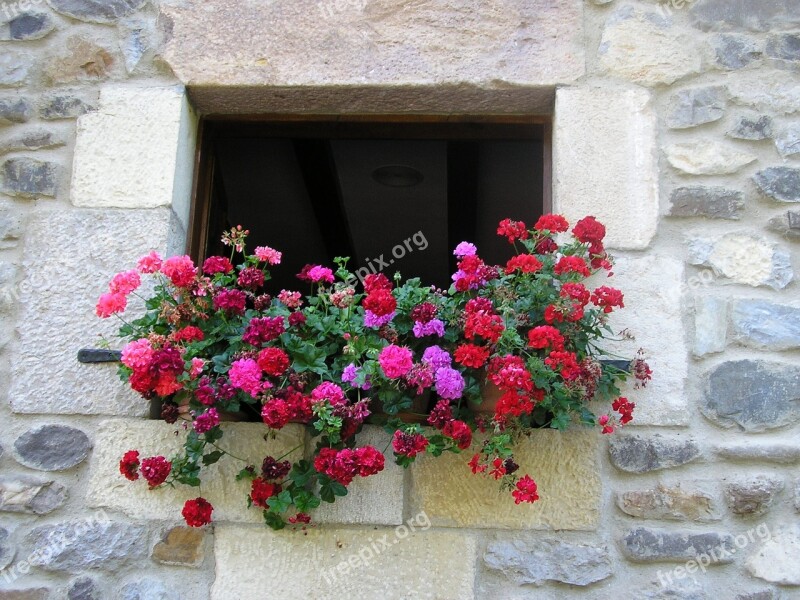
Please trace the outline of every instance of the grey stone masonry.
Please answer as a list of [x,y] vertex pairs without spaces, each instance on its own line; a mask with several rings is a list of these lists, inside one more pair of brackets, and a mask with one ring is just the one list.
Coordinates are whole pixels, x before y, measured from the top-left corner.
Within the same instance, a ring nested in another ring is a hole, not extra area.
[[87,457],[92,444],[84,432],[76,428],[60,425],[44,425],[28,431],[17,439],[14,446],[21,462],[32,468],[47,471],[58,471],[73,467],[81,463]]
[[772,167],[767,169],[760,171],[754,176],[754,181],[764,195],[781,202],[800,202],[800,169],[789,167]]
[[740,516],[753,517],[764,515],[770,508],[774,502],[775,498],[785,487],[783,479],[776,477],[760,476],[751,480],[728,484],[725,489],[728,506],[733,513]]
[[580,544],[573,544],[558,540],[536,539],[526,540],[516,539],[512,541],[496,541],[490,542],[484,555],[484,562],[489,569],[501,573],[519,585],[532,584],[540,585],[548,580],[576,586],[586,586],[608,578],[612,575],[612,563],[606,548]]
[[676,217],[702,217],[722,219],[738,220],[745,205],[743,192],[720,187],[692,186],[673,189],[670,197],[671,203],[669,215]]
[[722,363],[709,373],[706,390],[701,405],[702,412],[713,422],[725,428],[737,427],[747,432],[758,432],[780,428],[795,423],[800,415],[800,367],[775,362],[743,360]]
[[719,86],[684,90],[671,97],[667,125],[673,129],[684,129],[716,121],[724,117],[726,104],[726,88]]
[[620,542],[623,554],[632,561],[641,562],[684,562],[690,560],[695,560],[701,555],[717,556],[718,560],[712,561],[711,564],[729,563],[733,561],[731,550],[735,551],[733,535],[714,532],[701,533],[656,529],[640,527],[632,530],[623,536]]
[[692,439],[666,438],[658,434],[646,437],[641,435],[624,434],[616,436],[609,441],[609,452],[612,464],[620,470],[632,473],[645,473],[679,466],[692,462],[700,457],[700,450],[698,444]]
[[732,331],[732,338],[743,345],[764,350],[774,350],[778,351],[791,350],[800,348],[800,307],[782,305],[760,300],[739,300],[733,304],[731,313]]

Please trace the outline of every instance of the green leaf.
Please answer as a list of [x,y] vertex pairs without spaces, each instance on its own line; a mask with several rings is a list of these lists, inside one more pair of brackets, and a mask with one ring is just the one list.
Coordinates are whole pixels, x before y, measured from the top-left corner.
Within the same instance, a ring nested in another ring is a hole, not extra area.
[[240,481],[247,478],[249,479],[253,479],[257,476],[254,468],[252,465],[248,465],[248,466],[241,470],[236,476],[236,481]]
[[292,504],[292,498],[291,494],[287,489],[275,496],[273,496],[267,500],[267,504],[270,508],[272,510],[278,513],[286,512]]
[[263,514],[266,523],[271,529],[276,530],[280,530],[286,527],[286,523],[280,515],[269,511],[265,510]]
[[202,463],[207,466],[214,464],[220,460],[220,459],[225,453],[221,451],[217,450],[205,455],[204,455],[202,459]]

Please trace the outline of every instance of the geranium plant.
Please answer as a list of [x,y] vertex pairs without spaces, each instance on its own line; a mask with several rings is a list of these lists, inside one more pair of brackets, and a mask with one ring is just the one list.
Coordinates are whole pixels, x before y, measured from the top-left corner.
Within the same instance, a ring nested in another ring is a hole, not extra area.
[[[289,462],[285,456],[265,456],[260,464],[242,464],[238,477],[252,481],[247,503],[263,511],[266,524],[277,529],[289,523],[309,523],[311,510],[344,494],[354,478],[374,476],[384,468],[386,450],[358,444],[358,435],[368,417],[388,430],[395,462],[408,467],[420,454],[467,453],[464,469],[498,480],[517,503],[537,501],[538,491],[530,474],[521,475],[514,459],[514,445],[536,427],[567,428],[571,423],[599,427],[604,434],[631,420],[635,404],[620,395],[619,385],[631,372],[643,386],[652,375],[643,358],[632,359],[630,369],[619,368],[600,347],[611,334],[606,315],[623,307],[623,293],[609,286],[588,287],[586,280],[597,272],[611,269],[612,263],[603,246],[604,226],[589,216],[571,228],[560,215],[545,215],[532,227],[506,218],[497,229],[515,248],[515,255],[503,266],[485,265],[474,245],[463,241],[454,251],[459,264],[449,291],[378,273],[369,275],[360,286],[343,258],[335,259],[335,268],[308,264],[298,276],[308,292],[269,289],[270,269],[281,264],[281,252],[265,246],[246,253],[247,231],[238,226],[222,236],[232,255],[208,257],[199,269],[187,255],[163,259],[154,253],[142,258],[136,269],[116,275],[96,306],[99,317],[122,316],[129,296],[138,292],[144,275],[154,279],[143,316],[121,325],[120,335],[128,341],[122,352],[120,376],[144,398],[161,402],[161,417],[171,424],[183,419],[186,438],[181,456],[141,458],[135,449],[125,453],[119,471],[130,480],[145,479],[150,488],[180,484],[199,487],[203,468],[220,460],[240,460],[225,451],[220,420],[230,413],[253,416],[274,432],[294,422],[307,426],[315,442],[312,459]],[[191,527],[209,523],[214,508],[201,496],[186,503],[182,514]],[[588,402],[605,400],[612,410],[597,416]],[[472,444],[477,430],[484,442]]]

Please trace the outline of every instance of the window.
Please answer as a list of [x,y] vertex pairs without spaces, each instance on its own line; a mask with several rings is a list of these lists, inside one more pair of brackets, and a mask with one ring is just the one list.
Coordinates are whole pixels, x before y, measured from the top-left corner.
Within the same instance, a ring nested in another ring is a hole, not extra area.
[[532,222],[550,206],[550,118],[528,116],[478,117],[329,117],[304,115],[280,119],[249,119],[207,118],[202,122],[190,247],[195,259],[224,251],[219,242],[222,231],[239,223],[251,231],[250,246],[269,245],[284,252],[284,263],[273,271],[273,289],[297,287],[295,276],[306,263],[332,264],[334,256],[351,256],[350,269],[360,276],[383,270],[389,276],[399,269],[405,277],[419,277],[425,282],[447,288],[456,263],[451,250],[462,239],[475,242],[487,263],[502,263],[510,256],[510,246],[495,234],[498,220],[507,217]]

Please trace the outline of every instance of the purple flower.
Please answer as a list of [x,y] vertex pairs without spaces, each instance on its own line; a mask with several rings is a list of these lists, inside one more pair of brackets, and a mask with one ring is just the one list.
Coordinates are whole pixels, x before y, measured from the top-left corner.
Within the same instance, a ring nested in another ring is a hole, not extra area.
[[207,411],[197,417],[196,418],[193,424],[193,428],[199,435],[207,432],[220,423],[220,418],[216,408],[209,408]]
[[375,328],[379,328],[387,324],[394,318],[396,311],[394,311],[386,315],[378,317],[373,313],[369,310],[365,310],[364,325],[367,327]]
[[453,253],[456,257],[461,258],[468,256],[473,256],[477,253],[477,249],[475,245],[471,243],[465,241],[458,244],[455,249]]
[[465,384],[464,380],[460,372],[449,367],[443,367],[436,370],[436,375],[435,390],[440,397],[447,399],[457,399],[461,397]]
[[422,362],[429,365],[436,370],[445,367],[450,367],[452,360],[451,355],[437,345],[434,345],[427,348],[424,352],[422,358]]
[[439,337],[443,337],[445,332],[444,329],[444,323],[439,319],[433,319],[426,323],[416,322],[413,328],[414,335],[418,338],[436,334]]

